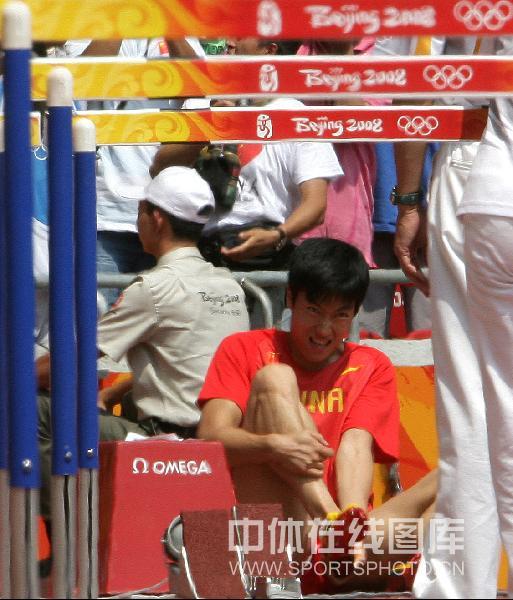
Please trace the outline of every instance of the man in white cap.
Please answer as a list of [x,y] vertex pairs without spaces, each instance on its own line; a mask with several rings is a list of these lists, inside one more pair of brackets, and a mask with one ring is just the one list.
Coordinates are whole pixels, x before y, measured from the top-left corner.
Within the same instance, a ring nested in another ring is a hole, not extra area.
[[[98,333],[98,347],[101,353],[116,361],[126,354],[133,374],[132,396],[139,422],[149,420],[150,433],[174,431],[183,437],[193,435],[199,416],[195,401],[212,355],[224,337],[234,332],[248,329],[248,320],[243,291],[227,270],[214,268],[202,258],[196,246],[204,225],[216,207],[209,185],[193,169],[175,166],[164,170],[147,186],[144,200],[140,201],[137,224],[143,249],[157,259],[156,267],[137,278],[100,322]],[[119,390],[115,390],[100,399],[108,404],[120,399]]]
[[[145,251],[155,256],[157,264],[153,269],[138,276],[101,320],[98,329],[98,352],[118,362],[125,354],[133,375],[131,380],[100,395],[100,408],[105,409],[118,401],[131,387],[134,413],[130,418],[113,416],[103,409],[100,416],[100,440],[124,439],[129,431],[149,436],[161,433],[175,433],[182,437],[193,437],[199,420],[199,411],[195,403],[210,361],[219,343],[228,335],[249,328],[243,291],[228,270],[216,267],[203,259],[196,246],[204,225],[215,208],[215,201],[209,186],[194,169],[174,166],[161,171],[149,184],[139,205],[138,232]],[[49,395],[40,397],[40,440],[43,457],[48,456],[48,477],[51,439],[49,414],[50,408]],[[50,387],[48,354],[37,362],[39,388]]]

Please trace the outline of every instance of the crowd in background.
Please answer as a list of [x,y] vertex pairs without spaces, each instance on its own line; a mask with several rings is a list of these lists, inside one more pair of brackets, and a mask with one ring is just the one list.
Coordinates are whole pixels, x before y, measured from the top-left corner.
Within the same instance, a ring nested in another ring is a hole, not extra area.
[[[390,203],[390,194],[396,182],[393,144],[360,142],[339,143],[291,142],[261,145],[249,144],[228,148],[238,159],[242,168],[237,183],[239,202],[208,222],[200,248],[206,259],[234,270],[286,270],[292,247],[311,237],[328,237],[348,242],[362,252],[370,268],[399,268],[393,246],[397,208]],[[201,144],[174,144],[160,151],[154,146],[99,146],[97,154],[97,268],[99,273],[136,273],[154,266],[154,259],[143,251],[137,235],[137,205],[139,192],[150,180],[152,163],[154,176],[164,164],[196,165]],[[344,55],[373,53],[374,38],[350,41],[266,43],[251,39],[234,40],[230,39],[200,40],[188,38],[177,43],[160,39],[113,42],[81,40],[50,47],[39,45],[34,49],[41,56],[65,57],[117,55],[128,58],[189,57],[226,54],[319,54]],[[401,285],[372,283],[359,315],[361,337],[400,337],[411,331],[430,335],[429,299],[409,284]],[[76,109],[205,109],[211,102],[204,99],[148,99],[124,101],[76,101]],[[34,226],[37,262],[36,275],[45,277],[45,214],[41,208],[35,215]],[[311,106],[389,103],[385,100],[375,101],[357,97],[338,101],[307,101]],[[48,345],[43,293],[39,302],[38,339],[43,347]],[[100,311],[112,306],[121,290],[103,288],[99,297]],[[301,107],[298,99],[271,100],[269,107]],[[433,144],[426,156],[424,186],[428,183],[432,156],[437,146]],[[172,152],[172,163],[166,162],[166,152]],[[276,311],[280,313],[281,303],[273,302]],[[227,157],[226,149],[221,146],[218,152]],[[396,318],[391,330],[391,318],[395,311]],[[36,197],[41,197],[40,187],[36,187]],[[280,237],[273,237],[275,226]]]

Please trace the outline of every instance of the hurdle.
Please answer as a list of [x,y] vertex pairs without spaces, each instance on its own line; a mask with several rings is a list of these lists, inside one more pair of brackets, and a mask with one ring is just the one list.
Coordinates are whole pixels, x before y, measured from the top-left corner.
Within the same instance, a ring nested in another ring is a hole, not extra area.
[[75,334],[74,301],[73,204],[71,200],[73,192],[71,114],[72,108],[72,90],[71,75],[63,69],[57,69],[49,74],[48,118],[49,176],[49,213],[50,225],[49,248],[50,272],[50,332],[52,387],[52,472],[51,495],[52,540],[55,581],[54,586],[54,595],[66,598],[71,597],[75,576],[75,545],[77,451],[76,352],[74,340]]
[[109,57],[39,58],[32,60],[32,95],[34,99],[45,99],[47,95],[46,84],[48,73],[57,66],[64,66],[71,72],[74,82],[74,98],[83,100],[173,97],[203,97],[221,99],[288,97],[303,98],[352,98],[356,93],[387,98],[483,97],[509,95],[513,89],[513,84],[509,76],[513,63],[510,58],[494,56],[453,57],[449,56],[419,56],[386,58],[377,56],[291,56],[269,55],[265,57],[243,56],[210,56],[206,59],[140,58]]
[[33,39],[39,41],[66,39],[111,39],[160,37],[175,39],[187,36],[215,38],[220,34],[220,23],[225,37],[250,37],[301,39],[309,38],[324,39],[357,38],[367,36],[460,35],[511,35],[513,31],[513,16],[510,2],[480,2],[476,0],[431,0],[428,4],[423,0],[400,0],[381,6],[374,0],[361,0],[356,4],[341,5],[340,0],[324,0],[322,5],[312,5],[311,0],[245,0],[243,16],[239,0],[226,0],[221,4],[202,0],[132,0],[128,12],[125,1],[117,0],[53,0],[51,4],[41,0],[26,0],[34,18]]
[[50,251],[50,342],[52,349],[52,424],[53,436],[52,459],[52,543],[54,563],[53,591],[56,597],[73,598],[77,582],[80,597],[91,598],[97,597],[98,483],[98,446],[96,350],[96,211],[95,172],[96,145],[94,124],[84,118],[72,123],[72,80],[69,71],[57,68],[49,74],[48,122],[49,144]]
[[78,492],[78,536],[77,540],[78,556],[78,593],[81,598],[96,598],[98,594],[98,556],[97,552],[98,536],[98,423],[96,407],[97,397],[97,361],[96,338],[97,312],[96,305],[97,287],[96,264],[96,182],[95,178],[96,156],[96,140],[94,124],[90,121],[83,119],[73,122],[73,143],[75,155],[75,204],[74,232],[75,236],[75,268],[76,272],[75,289],[77,352],[77,420],[80,425],[78,429],[78,465],[79,469]]

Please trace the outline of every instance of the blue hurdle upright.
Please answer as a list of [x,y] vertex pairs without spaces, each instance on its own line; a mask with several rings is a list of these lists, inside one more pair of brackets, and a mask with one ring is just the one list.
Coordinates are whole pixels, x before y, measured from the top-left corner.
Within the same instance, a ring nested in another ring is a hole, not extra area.
[[31,18],[28,8],[20,1],[5,5],[2,37],[4,53],[5,175],[4,180],[5,198],[3,216],[6,234],[6,277],[3,292],[6,308],[6,336],[8,429],[8,461],[10,481],[10,569],[11,573],[10,592],[16,598],[39,597],[37,569],[37,540],[36,517],[38,511],[39,459],[37,444],[37,414],[34,357],[35,292],[32,261],[32,205],[31,170],[30,101]]

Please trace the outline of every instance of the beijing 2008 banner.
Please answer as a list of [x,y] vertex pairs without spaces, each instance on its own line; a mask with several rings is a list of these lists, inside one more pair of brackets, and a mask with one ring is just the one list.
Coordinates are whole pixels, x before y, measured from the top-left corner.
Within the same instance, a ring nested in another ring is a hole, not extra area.
[[247,142],[268,143],[290,140],[300,140],[340,142],[358,140],[421,140],[440,141],[460,139],[480,140],[485,125],[487,111],[483,109],[463,109],[459,107],[387,107],[383,108],[367,107],[342,107],[318,109],[287,110],[264,108],[241,108],[235,109],[221,108],[199,111],[88,111],[77,113],[90,119],[96,124],[97,140],[98,144],[154,144],[162,142]]
[[320,39],[347,37],[402,35],[493,35],[513,33],[513,0],[392,0],[385,3],[378,0],[362,0],[345,4],[339,0],[198,0],[25,0],[32,11],[34,40],[57,40],[87,38],[100,39],[157,37],[178,38],[188,35],[209,38],[223,36],[303,39],[309,37]]
[[513,60],[502,57],[398,57],[384,59],[379,57],[324,58],[316,57],[243,57],[209,57],[205,59],[181,60],[160,59],[154,60],[130,60],[115,58],[96,60],[89,58],[58,60],[37,59],[32,62],[32,91],[34,99],[44,99],[47,93],[46,84],[48,73],[56,66],[65,66],[73,75],[74,97],[79,99],[112,98],[120,99],[166,97],[273,97],[280,96],[303,97],[349,97],[358,94],[391,97],[489,96],[513,92]]

